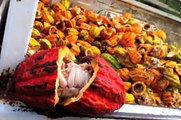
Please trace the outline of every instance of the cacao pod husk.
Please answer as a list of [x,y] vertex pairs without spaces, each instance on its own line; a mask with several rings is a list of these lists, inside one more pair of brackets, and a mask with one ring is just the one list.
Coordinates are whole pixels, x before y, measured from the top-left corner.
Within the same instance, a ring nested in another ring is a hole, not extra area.
[[40,51],[19,64],[15,72],[15,83],[16,93],[19,99],[24,102],[31,106],[40,108],[45,109],[51,109],[58,104],[69,110],[80,114],[89,115],[102,115],[113,111],[120,108],[125,102],[125,90],[124,85],[121,79],[116,71],[112,68],[110,64],[103,59],[104,58],[97,57],[92,60],[91,64],[94,70],[93,75],[83,88],[81,88],[77,96],[72,97],[68,98],[62,98],[58,96],[58,88],[60,87],[59,82],[60,72],[60,65],[59,60],[62,60],[65,56],[69,56],[70,59],[75,60],[74,56],[67,47],[59,47],[61,48],[56,48],[45,50]]
[[180,84],[180,80],[178,75],[175,73],[171,74],[173,73],[167,72],[163,72],[164,79],[170,82],[168,83],[172,86],[176,86],[176,87]]

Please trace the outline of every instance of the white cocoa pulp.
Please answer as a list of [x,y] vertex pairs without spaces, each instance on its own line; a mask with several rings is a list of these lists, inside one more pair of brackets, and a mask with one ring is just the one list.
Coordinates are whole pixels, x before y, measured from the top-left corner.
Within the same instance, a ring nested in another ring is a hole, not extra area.
[[71,61],[67,63],[64,61],[62,61],[60,67],[61,65],[59,80],[59,86],[58,93],[60,98],[67,98],[77,96],[81,88],[83,88],[88,82],[91,77],[91,72],[93,70],[89,68],[92,68],[90,64],[86,63],[81,64],[77,64],[72,61]]

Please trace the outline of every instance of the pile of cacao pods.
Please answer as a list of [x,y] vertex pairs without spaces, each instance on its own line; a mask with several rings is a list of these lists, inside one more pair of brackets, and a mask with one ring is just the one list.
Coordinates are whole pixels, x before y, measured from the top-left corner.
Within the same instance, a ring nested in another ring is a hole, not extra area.
[[[133,104],[143,104],[148,105],[173,107],[177,108],[181,107],[181,85],[180,81],[181,69],[181,50],[176,43],[172,43],[168,44],[166,41],[166,34],[163,30],[155,28],[154,25],[141,21],[132,17],[130,13],[126,12],[121,15],[116,15],[111,18],[96,13],[81,6],[74,6],[69,9],[70,2],[66,0],[62,0],[61,3],[54,3],[51,7],[45,0],[40,0],[38,6],[31,37],[27,54],[29,56],[28,60],[18,66],[17,75],[16,79],[19,79],[17,87],[18,91],[22,91],[19,94],[25,101],[31,105],[37,105],[36,102],[32,102],[32,98],[28,98],[23,91],[31,91],[32,93],[39,89],[38,84],[42,87],[46,87],[41,85],[41,81],[37,80],[37,83],[32,82],[33,75],[41,68],[35,64],[40,64],[38,61],[48,64],[50,68],[46,68],[46,64],[42,69],[46,69],[46,71],[40,71],[40,75],[35,75],[36,80],[37,79],[41,78],[41,75],[45,75],[49,72],[55,74],[56,69],[55,62],[59,57],[61,52],[66,52],[62,48],[56,49],[59,47],[66,46],[74,56],[77,62],[81,63],[83,58],[87,57],[87,59],[97,58],[96,62],[100,68],[98,69],[93,67],[96,74],[93,79],[97,79],[91,85],[95,87],[89,87],[85,94],[88,98],[86,103],[86,97],[81,95],[81,97],[78,95],[78,102],[73,103],[72,101],[77,101],[77,99],[72,98],[71,100],[63,100],[63,105],[68,104],[68,109],[71,109],[75,111],[86,111],[82,114],[92,113],[89,111],[94,111],[93,114],[99,113],[103,114],[119,108],[124,102],[124,90],[121,81],[122,78],[126,91],[126,103]],[[43,100],[42,104],[44,104],[45,108],[54,106],[56,102],[49,100],[45,100],[46,96],[41,95],[38,99],[34,96],[37,100],[41,101]],[[112,74],[116,76],[115,71],[118,73],[120,81],[114,80],[110,80],[111,76],[104,77],[100,71],[104,72],[107,66],[107,74]],[[91,109],[89,110],[78,107],[80,105],[87,105],[89,102],[92,103],[87,106]],[[24,71],[30,69],[29,74],[27,71],[24,77],[20,77],[23,71]],[[98,94],[93,88],[101,87]],[[121,86],[121,95],[116,96]],[[103,102],[99,107],[96,100]],[[95,101],[89,101],[89,97],[91,98],[95,97]],[[45,106],[48,102],[53,103],[49,106]],[[36,65],[33,67],[28,67],[31,64]],[[109,104],[116,107],[109,108]],[[107,83],[98,82],[107,80]],[[46,75],[42,77],[46,81]],[[55,89],[54,85],[50,90]],[[98,106],[97,109],[91,106]],[[18,87],[26,85],[24,88]],[[105,105],[107,109],[101,107]],[[121,102],[118,98],[122,97]],[[53,59],[50,55],[55,56]],[[111,66],[111,67],[106,63],[108,62]],[[112,88],[108,86],[112,84]],[[23,82],[23,79],[28,80]],[[55,68],[49,69],[54,66]],[[49,55],[45,55],[46,52]],[[55,92],[52,97],[56,94]]]

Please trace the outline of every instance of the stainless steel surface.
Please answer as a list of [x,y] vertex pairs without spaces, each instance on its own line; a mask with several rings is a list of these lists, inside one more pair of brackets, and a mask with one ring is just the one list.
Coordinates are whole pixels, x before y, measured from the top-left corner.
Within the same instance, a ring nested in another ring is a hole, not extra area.
[[31,32],[35,16],[38,2],[37,0],[11,0],[10,3],[8,11],[7,19],[4,36],[3,39],[1,54],[0,59],[0,73],[5,69],[11,68],[12,71],[15,67],[16,67],[18,63],[25,59],[25,57],[31,34]]
[[0,0],[0,32],[1,30],[0,35],[0,54],[1,52],[1,46],[3,38],[5,25],[6,22],[7,12],[9,4],[9,0]]

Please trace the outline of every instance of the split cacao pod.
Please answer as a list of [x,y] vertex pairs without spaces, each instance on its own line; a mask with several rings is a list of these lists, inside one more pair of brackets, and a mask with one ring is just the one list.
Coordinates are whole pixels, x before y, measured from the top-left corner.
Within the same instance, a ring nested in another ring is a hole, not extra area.
[[79,114],[90,115],[102,115],[106,113],[112,112],[115,110],[120,108],[125,102],[125,90],[123,82],[115,70],[111,66],[108,62],[106,62],[103,58],[99,57],[94,58],[91,62],[91,64],[93,71],[92,75],[86,85],[82,87],[77,95],[72,97],[66,98],[61,98],[59,95],[58,90],[60,86],[59,78],[61,77],[61,72],[60,61],[66,56],[72,60],[76,59],[67,47],[61,47],[59,48],[54,48],[46,50],[43,50],[26,59],[26,60],[20,63],[17,67],[15,71],[15,86],[17,95],[20,100],[31,106],[40,108],[45,109],[51,109],[57,104],[58,104],[71,111],[75,112]]

